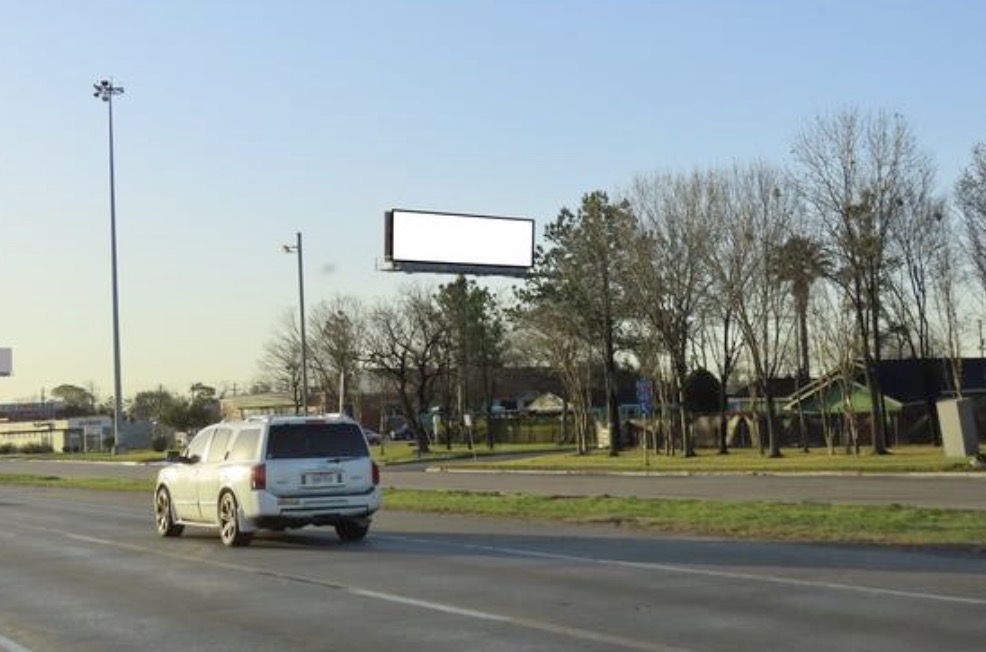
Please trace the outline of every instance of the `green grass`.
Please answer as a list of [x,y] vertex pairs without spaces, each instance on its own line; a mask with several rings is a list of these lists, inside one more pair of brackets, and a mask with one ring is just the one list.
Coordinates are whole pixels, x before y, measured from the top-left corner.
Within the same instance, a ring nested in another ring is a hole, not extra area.
[[[609,523],[669,532],[764,540],[829,542],[917,546],[952,546],[982,550],[986,542],[986,512],[932,509],[901,506],[858,506],[809,503],[732,502],[594,497],[557,497],[514,494],[385,489],[385,509],[520,518],[577,523]],[[824,448],[805,453],[795,449],[785,449],[781,458],[771,459],[754,450],[735,449],[725,456],[714,450],[698,450],[696,457],[658,455],[637,450],[623,451],[617,458],[600,449],[581,456],[553,445],[498,445],[492,452],[483,445],[472,450],[456,444],[450,451],[443,445],[433,446],[431,451],[419,456],[416,448],[404,442],[389,442],[383,447],[372,447],[375,460],[385,465],[425,460],[438,465],[509,469],[592,472],[755,473],[815,472],[864,473],[903,472],[974,472],[966,459],[946,459],[940,448],[911,446],[894,449],[889,455],[875,456],[867,450],[856,456],[841,449],[830,455]],[[53,476],[0,475],[0,483],[65,488],[152,492],[153,481],[101,478],[76,479]],[[105,454],[26,456],[59,459],[144,462],[162,459],[163,454],[150,451],[135,451],[120,455]],[[490,454],[527,453],[524,457],[498,459]]]
[[550,454],[559,452],[559,447],[554,444],[498,444],[491,450],[484,444],[477,444],[471,449],[464,445],[454,443],[450,450],[444,443],[432,445],[427,453],[418,454],[418,449],[410,442],[398,441],[396,442],[386,442],[384,446],[375,446],[371,448],[374,459],[379,463],[385,465],[422,461],[441,462],[460,460],[487,459],[496,455],[521,453]]
[[[432,445],[430,452],[419,455],[416,447],[405,441],[388,442],[383,446],[372,446],[371,451],[375,460],[384,465],[421,461],[446,461],[452,459],[465,459],[482,458],[507,453],[550,453],[559,451],[559,447],[553,444],[498,444],[491,450],[484,444],[478,444],[471,449],[464,445],[456,444],[449,450],[444,443]],[[145,463],[164,460],[165,453],[148,450],[135,450],[117,454],[107,452],[75,453],[13,454],[10,458],[73,461],[96,461]]]
[[913,546],[950,546],[982,550],[986,542],[986,512],[921,508],[901,506],[862,506],[803,503],[730,502],[688,500],[668,500],[604,497],[546,497],[523,494],[398,490],[390,489],[385,492],[385,509],[520,518],[579,523],[606,523],[684,534],[721,536],[746,539],[809,542],[854,543]]
[[866,473],[907,472],[975,472],[966,458],[945,458],[941,449],[929,446],[908,446],[894,449],[887,455],[875,455],[865,449],[857,456],[839,448],[832,455],[825,449],[812,449],[808,454],[798,449],[783,449],[781,458],[771,458],[760,454],[759,450],[734,449],[724,456],[713,449],[700,449],[694,457],[685,457],[679,454],[672,456],[651,452],[647,455],[640,449],[621,451],[617,457],[610,456],[608,450],[593,450],[583,455],[568,451],[558,451],[515,459],[497,460],[493,459],[463,460],[446,463],[457,466],[503,469],[597,472],[613,471],[702,473],[811,472]]
[[[585,524],[610,524],[681,534],[719,536],[738,539],[938,547],[951,547],[982,552],[986,543],[986,511],[929,509],[896,505],[880,506],[833,505],[813,503],[740,502],[624,498],[607,496],[591,497],[569,497],[480,492],[402,490],[387,487],[384,491],[384,510],[503,517]],[[152,493],[153,480],[93,478],[0,474],[0,484],[57,488]]]
[[[783,449],[781,458],[768,458],[755,449],[733,449],[726,455],[720,455],[716,449],[698,449],[694,457],[686,458],[679,453],[673,456],[651,452],[646,456],[639,448],[622,451],[614,458],[604,449],[594,449],[584,455],[577,454],[568,447],[560,447],[554,444],[498,444],[491,450],[481,443],[470,450],[466,445],[454,444],[450,450],[443,444],[434,444],[429,452],[419,455],[416,447],[403,441],[372,447],[373,458],[383,465],[427,461],[442,466],[458,466],[501,469],[596,472],[610,471],[703,473],[808,472],[872,473],[891,472],[975,472],[966,458],[946,458],[941,449],[930,446],[904,446],[894,449],[887,455],[873,455],[869,449],[863,449],[858,456],[839,448],[832,455],[824,448],[815,448],[806,453],[794,448]],[[22,455],[16,457],[32,459],[103,461],[144,463],[164,459],[164,453],[142,450],[115,455],[108,453]],[[528,454],[520,458],[497,459],[500,454]]]
[[164,460],[165,453],[151,450],[135,450],[116,454],[108,452],[64,453],[24,454],[15,454],[8,456],[12,458],[72,461],[103,461],[144,463]]
[[114,491],[146,492],[150,495],[154,489],[154,480],[92,477],[86,478],[67,478],[51,475],[46,476],[22,474],[0,474],[0,484],[11,485],[45,487],[68,489],[80,489]]

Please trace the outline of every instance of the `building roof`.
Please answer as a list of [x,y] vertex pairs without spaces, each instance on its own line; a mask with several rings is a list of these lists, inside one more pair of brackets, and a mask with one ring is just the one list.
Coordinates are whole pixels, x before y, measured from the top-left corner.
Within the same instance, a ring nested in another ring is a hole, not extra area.
[[[886,394],[905,404],[923,402],[954,394],[951,360],[942,358],[916,359],[882,360],[876,370],[881,389]],[[961,372],[961,387],[964,392],[977,393],[986,392],[986,358],[963,358],[958,361]],[[857,376],[862,377],[862,368]]]
[[527,411],[540,414],[556,414],[561,413],[564,409],[565,404],[562,398],[553,393],[548,392],[537,397],[526,406]]
[[[889,412],[899,411],[903,406],[923,403],[954,395],[951,361],[943,358],[911,359],[882,360],[877,366],[877,375],[886,408]],[[842,372],[834,371],[814,380],[798,392],[791,395],[784,408],[792,411],[797,410],[800,401],[802,410],[809,412],[843,412],[850,403],[854,412],[868,412],[871,404],[862,363],[857,363],[850,379],[851,391],[847,392]],[[963,393],[986,393],[986,358],[964,358],[958,361],[961,371]]]
[[[847,383],[830,378],[828,383],[814,383],[785,402],[782,409],[791,412],[799,411],[808,414],[842,414],[848,412],[856,414],[865,414],[870,412],[872,403],[869,391],[865,385],[854,381]],[[890,413],[899,412],[904,405],[890,396],[884,395],[884,409]]]

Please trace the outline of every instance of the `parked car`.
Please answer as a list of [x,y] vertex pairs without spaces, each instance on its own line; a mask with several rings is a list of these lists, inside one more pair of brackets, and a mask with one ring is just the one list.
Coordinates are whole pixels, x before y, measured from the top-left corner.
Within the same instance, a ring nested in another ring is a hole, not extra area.
[[383,438],[381,434],[373,430],[363,427],[362,429],[368,443],[372,445],[381,445]]
[[221,540],[227,546],[248,545],[255,531],[331,525],[343,541],[363,540],[369,529],[372,515],[380,508],[379,469],[372,459],[360,424],[341,414],[314,417],[254,417],[241,421],[226,421],[206,427],[197,433],[183,452],[168,454],[169,464],[158,471],[154,502],[157,534],[166,537],[179,536],[186,526],[218,527]]
[[391,431],[390,436],[391,439],[397,441],[412,441],[416,439],[414,433],[406,424],[395,430]]

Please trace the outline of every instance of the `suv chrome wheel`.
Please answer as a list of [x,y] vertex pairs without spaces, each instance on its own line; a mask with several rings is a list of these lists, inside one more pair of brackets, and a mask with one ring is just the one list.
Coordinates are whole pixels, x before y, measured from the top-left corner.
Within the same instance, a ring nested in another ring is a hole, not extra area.
[[221,496],[219,506],[219,514],[220,536],[223,543],[228,546],[238,546],[247,545],[252,538],[252,534],[243,532],[240,527],[238,515],[238,506],[235,498],[231,492],[226,492]]
[[183,532],[184,526],[175,522],[170,494],[166,487],[159,487],[155,494],[155,519],[157,532],[160,536],[167,537],[172,537],[180,535]]

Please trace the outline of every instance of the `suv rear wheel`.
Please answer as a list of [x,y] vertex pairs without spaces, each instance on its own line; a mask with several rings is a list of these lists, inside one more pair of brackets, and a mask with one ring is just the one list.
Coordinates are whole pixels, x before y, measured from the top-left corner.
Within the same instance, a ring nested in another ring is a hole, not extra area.
[[252,538],[252,533],[243,532],[240,527],[237,502],[233,494],[227,490],[220,498],[219,512],[220,538],[225,545],[231,547],[248,545]]
[[363,520],[360,521],[348,519],[339,522],[335,527],[337,533],[341,540],[348,542],[353,542],[363,540],[368,532],[370,526],[369,521]]

